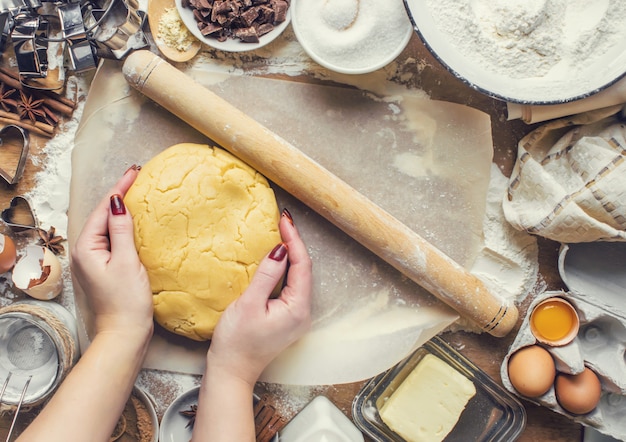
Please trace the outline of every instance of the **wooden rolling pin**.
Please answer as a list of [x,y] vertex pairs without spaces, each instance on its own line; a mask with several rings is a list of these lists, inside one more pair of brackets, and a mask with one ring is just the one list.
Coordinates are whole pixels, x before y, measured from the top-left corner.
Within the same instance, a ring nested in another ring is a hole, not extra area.
[[134,52],[128,56],[123,65],[123,73],[129,84],[217,143],[310,207],[389,264],[453,308],[461,315],[473,321],[494,336],[504,336],[515,326],[519,313],[512,303],[491,293],[481,281],[398,220],[289,143],[188,76],[151,52],[144,50]]

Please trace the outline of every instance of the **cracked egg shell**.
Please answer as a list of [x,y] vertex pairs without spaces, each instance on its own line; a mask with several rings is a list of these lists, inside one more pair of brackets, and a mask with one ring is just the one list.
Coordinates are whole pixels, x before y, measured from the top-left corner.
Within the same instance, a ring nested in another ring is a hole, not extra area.
[[14,266],[16,262],[17,257],[16,253],[16,249],[14,241],[8,236],[0,233],[0,274],[11,270]]
[[25,248],[25,253],[17,262],[12,273],[12,279],[15,286],[33,298],[41,300],[51,300],[60,294],[63,285],[61,264],[57,257],[48,248],[32,245]]

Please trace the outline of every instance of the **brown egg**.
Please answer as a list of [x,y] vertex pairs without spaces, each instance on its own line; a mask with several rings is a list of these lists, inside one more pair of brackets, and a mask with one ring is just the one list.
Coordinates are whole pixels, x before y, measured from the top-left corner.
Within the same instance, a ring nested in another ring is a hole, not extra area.
[[12,269],[16,262],[16,249],[15,244],[12,239],[8,236],[0,233],[0,274],[8,271]]
[[510,381],[513,386],[521,395],[533,398],[538,397],[544,394],[550,389],[553,384],[556,373],[555,363],[550,353],[545,349],[537,345],[524,347],[515,352],[510,358],[508,364],[508,373]]
[[576,375],[572,375],[561,373],[557,376],[555,384],[555,391],[557,400],[562,407],[567,411],[573,414],[586,414],[592,411],[596,407],[600,400],[601,394],[601,384],[597,375],[590,369],[585,367],[584,371]]

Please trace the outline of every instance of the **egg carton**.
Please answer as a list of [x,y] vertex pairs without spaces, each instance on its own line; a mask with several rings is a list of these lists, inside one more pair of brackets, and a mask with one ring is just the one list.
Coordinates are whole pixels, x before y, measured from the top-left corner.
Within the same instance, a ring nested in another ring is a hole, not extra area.
[[[538,296],[530,305],[519,331],[501,365],[501,378],[506,389],[530,402],[549,408],[582,424],[596,428],[600,432],[622,440],[626,440],[626,343],[626,243],[583,243],[562,246],[559,256],[559,272],[569,291],[547,291]],[[538,398],[530,398],[519,395],[509,380],[507,367],[511,355],[521,348],[536,344],[542,346],[553,356],[557,371],[570,374],[581,373],[586,365],[598,375],[602,388],[602,395],[598,406],[588,414],[580,415],[571,414],[560,406],[556,398],[554,387]],[[561,297],[569,301],[577,310],[580,321],[578,334],[570,344],[558,347],[540,344],[530,330],[530,314],[538,303],[550,297]]]

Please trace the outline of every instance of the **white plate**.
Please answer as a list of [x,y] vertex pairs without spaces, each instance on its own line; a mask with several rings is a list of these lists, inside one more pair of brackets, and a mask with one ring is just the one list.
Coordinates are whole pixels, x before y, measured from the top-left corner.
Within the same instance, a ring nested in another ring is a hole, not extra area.
[[592,95],[609,86],[626,74],[626,53],[623,42],[608,50],[600,57],[595,57],[580,69],[570,69],[555,75],[548,75],[544,77],[516,78],[492,72],[483,68],[454,45],[446,30],[439,29],[426,0],[403,0],[416,31],[428,49],[450,72],[473,88],[493,97],[523,104],[554,104],[572,101]]
[[192,439],[192,427],[188,426],[190,419],[179,413],[190,409],[192,405],[197,405],[198,401],[199,387],[196,387],[183,393],[172,402],[165,412],[161,421],[159,437],[159,442],[186,442]]
[[176,7],[183,22],[192,34],[200,41],[216,49],[229,52],[237,52],[252,51],[260,48],[268,44],[277,38],[284,31],[291,21],[291,7],[288,9],[285,21],[276,26],[272,31],[260,37],[258,43],[245,43],[237,39],[230,38],[221,43],[217,39],[205,37],[200,31],[191,9],[183,6],[181,0],[175,0]]

